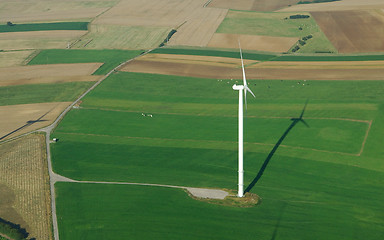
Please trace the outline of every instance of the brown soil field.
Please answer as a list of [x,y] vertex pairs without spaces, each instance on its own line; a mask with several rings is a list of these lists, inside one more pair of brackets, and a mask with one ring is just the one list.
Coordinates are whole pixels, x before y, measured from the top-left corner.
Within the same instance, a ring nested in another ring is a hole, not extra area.
[[18,51],[4,52],[0,52],[0,68],[2,67],[17,66],[22,65],[22,64],[27,57],[31,55],[34,51],[30,50],[26,50],[28,51]]
[[374,9],[379,9],[384,8],[384,2],[381,0],[341,0],[343,1],[339,1],[324,3],[303,4],[293,5],[290,7],[285,8],[278,11],[291,12],[303,11],[306,12],[331,11],[340,11],[351,10]]
[[30,238],[42,239],[47,240],[53,239],[52,232],[49,184],[49,178],[46,160],[45,145],[45,139],[44,135],[38,134],[32,134],[16,140],[0,145],[0,217],[16,224],[20,224],[22,228],[26,228]]
[[86,0],[68,0],[64,1],[56,0],[52,0],[48,1],[44,0],[31,0],[27,1],[23,0],[2,0],[0,3],[0,21],[5,22],[9,21],[14,22],[25,22],[48,21],[62,21],[74,19],[89,19],[93,18],[107,10],[118,1],[111,1],[107,0],[103,1]]
[[8,139],[24,133],[25,133],[44,127],[52,123],[57,117],[65,108],[71,104],[71,102],[55,102],[51,103],[47,103],[25,104],[18,105],[0,106],[0,125],[2,126],[0,130],[0,140]]
[[178,28],[176,33],[171,39],[169,45],[180,45],[205,46],[209,41],[213,34],[224,18],[227,12],[227,9],[202,8],[207,0],[182,0],[178,1],[170,0],[129,0],[131,1],[123,0],[107,12],[96,19],[93,24],[108,24],[134,26],[169,27],[169,29]]
[[313,62],[310,61],[306,62],[293,62],[285,61],[281,62],[277,61],[271,61],[267,62],[263,62],[256,65],[250,66],[247,68],[271,68],[294,69],[350,69],[384,69],[384,61],[335,61]]
[[[173,54],[146,54],[146,55],[139,57],[138,60],[153,61],[158,62],[181,63],[179,62],[190,64],[208,65],[212,66],[235,67],[240,67],[241,63],[239,59],[233,58],[220,57],[208,56],[181,55]],[[257,63],[259,61],[243,59],[245,65]]]
[[311,13],[323,32],[340,53],[371,52],[380,52],[384,51],[384,33],[383,29],[384,23],[384,12],[380,10],[365,10],[363,11],[340,11],[318,12],[313,12]]
[[229,0],[212,0],[208,7],[216,8],[233,9],[239,10],[260,11],[273,11],[296,4],[299,0],[235,0],[237,1]]
[[42,31],[22,32],[18,32],[0,33],[0,49],[5,50],[34,49],[38,49],[67,48],[68,44],[69,43],[82,36],[88,32],[86,31],[72,31],[63,30],[59,31]]
[[209,42],[207,46],[209,47],[224,48],[234,48],[234,49],[238,48],[238,39],[240,39],[242,49],[263,51],[274,52],[287,52],[300,38],[286,37],[273,37],[269,36],[249,35],[226,34],[224,33],[215,33],[212,38]]
[[[352,66],[347,63],[345,67],[341,66],[338,68],[331,68],[328,66],[323,66],[320,64],[316,66],[301,66],[302,62],[297,62],[295,66],[288,66],[282,67],[278,61],[274,67],[272,62],[271,64],[267,63],[263,65],[265,63],[256,64],[246,68],[246,74],[248,79],[271,79],[294,80],[384,80],[384,68],[368,66]],[[181,60],[179,63],[156,61],[135,60],[126,65],[121,71],[136,72],[151,73],[171,75],[187,76],[218,79],[241,79],[241,68],[206,65],[183,63]]]
[[9,85],[16,85],[34,83],[41,83],[69,81],[74,81],[78,80],[83,81],[97,80],[98,76],[89,76],[95,71],[103,64],[99,63],[80,63],[78,64],[61,64],[39,65],[17,66],[4,68],[0,68],[0,86]]

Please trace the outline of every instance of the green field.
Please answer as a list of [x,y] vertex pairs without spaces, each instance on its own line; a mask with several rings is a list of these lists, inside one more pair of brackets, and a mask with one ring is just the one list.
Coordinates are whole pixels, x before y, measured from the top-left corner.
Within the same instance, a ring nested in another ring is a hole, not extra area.
[[[315,21],[312,17],[303,19],[289,19],[290,16],[298,13],[257,12],[230,10],[226,17],[217,30],[217,33],[239,34],[284,37],[297,37],[301,38],[310,35],[314,37],[308,40],[304,46],[300,46],[300,50],[298,52],[303,53],[326,52],[338,52],[322,32]],[[301,13],[299,14],[310,15],[307,13]]]
[[9,25],[0,25],[0,32],[15,32],[36,31],[41,31],[62,30],[88,30],[88,22],[55,22],[51,23],[42,23],[20,24],[15,24],[11,26]]
[[[126,236],[130,239],[178,239],[182,236],[188,239],[333,239],[355,239],[370,240],[384,234],[384,162],[380,160],[384,153],[382,148],[384,124],[381,120],[384,116],[384,81],[308,81],[304,82],[272,80],[249,80],[248,84],[256,95],[256,99],[248,97],[248,107],[245,119],[245,186],[262,198],[262,204],[253,208],[240,208],[219,206],[193,200],[180,190],[150,187],[63,183],[57,184],[60,235],[62,239],[93,239],[97,236],[107,239],[115,239],[119,236]],[[119,72],[112,75],[84,98],[80,108],[71,110],[51,136],[61,140],[51,145],[54,171],[64,176],[79,180],[130,182],[167,184],[182,186],[237,189],[237,93],[231,89],[236,80],[227,82],[218,80],[136,73]],[[299,118],[308,99],[304,117],[310,128],[300,122],[294,123],[290,118]]]
[[138,55],[142,52],[138,50],[133,51],[125,50],[88,50],[56,49],[51,50],[43,50],[35,57],[29,62],[29,65],[49,64],[68,63],[79,63],[100,62],[105,63],[93,74],[98,75],[103,75],[107,73],[117,66],[121,63]]
[[19,85],[13,86],[0,87],[0,106],[6,105],[25,104],[33,103],[54,102],[58,102],[73,101],[81,94],[87,89],[95,83],[93,82],[70,82],[66,83],[44,84]]

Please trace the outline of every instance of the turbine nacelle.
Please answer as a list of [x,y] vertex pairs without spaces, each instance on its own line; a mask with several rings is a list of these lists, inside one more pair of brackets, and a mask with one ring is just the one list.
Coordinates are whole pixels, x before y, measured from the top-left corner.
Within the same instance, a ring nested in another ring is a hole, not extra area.
[[232,86],[233,90],[243,90],[244,88],[244,86],[242,85],[237,85],[235,84]]

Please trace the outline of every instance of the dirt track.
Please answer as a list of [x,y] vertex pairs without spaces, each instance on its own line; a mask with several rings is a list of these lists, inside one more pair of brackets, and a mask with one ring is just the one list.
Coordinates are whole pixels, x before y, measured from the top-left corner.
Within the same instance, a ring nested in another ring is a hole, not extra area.
[[384,13],[380,10],[367,10],[365,11],[340,11],[318,12],[312,12],[311,14],[327,37],[340,53],[369,52],[384,52],[384,33],[383,29],[384,21]]

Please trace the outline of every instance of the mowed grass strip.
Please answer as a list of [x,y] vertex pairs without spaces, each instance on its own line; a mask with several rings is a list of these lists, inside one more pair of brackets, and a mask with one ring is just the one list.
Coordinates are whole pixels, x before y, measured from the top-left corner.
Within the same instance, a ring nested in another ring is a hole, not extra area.
[[50,23],[36,23],[26,24],[0,25],[0,32],[17,32],[36,31],[40,31],[61,30],[88,30],[88,26],[89,22],[54,22]]
[[44,84],[19,85],[0,87],[0,106],[7,105],[23,104],[32,103],[55,102],[66,102],[75,100],[77,96],[78,96],[91,86],[95,82],[70,82],[66,83]]
[[[205,116],[156,114],[152,117],[148,116],[143,116],[138,112],[128,112],[101,110],[82,109],[80,110],[73,110],[63,121],[61,125],[57,128],[56,133],[78,133],[102,135],[173,139],[188,140],[226,141],[237,142],[237,117],[235,113],[233,117],[221,116]],[[366,132],[368,128],[368,124],[362,122],[326,119],[307,119],[307,123],[312,127],[308,128],[301,124],[296,124],[285,140],[284,145],[313,149],[355,154],[359,153]],[[291,124],[291,120],[274,118],[247,118],[245,121],[247,125],[245,141],[247,142],[273,144],[277,142],[280,137]]]
[[103,75],[107,73],[117,66],[121,63],[127,60],[136,57],[142,52],[138,50],[91,50],[61,49],[53,49],[51,50],[43,50],[27,64],[31,65],[46,64],[69,63],[78,63],[101,62],[105,63],[93,74],[98,75]]
[[[194,200],[181,190],[153,187],[95,184],[57,183],[57,188],[60,235],[61,239],[92,239],[96,238],[111,239],[127,236],[131,239],[176,239],[180,238],[191,239],[239,239],[269,239],[273,236],[283,236],[287,239],[309,239],[313,237],[320,239],[359,239],[363,240],[376,239],[377,234],[383,234],[382,221],[383,216],[381,200],[383,196],[382,182],[364,180],[373,174],[383,180],[383,176],[371,171],[350,167],[304,161],[300,159],[279,159],[279,168],[276,163],[268,169],[269,177],[262,180],[255,191],[263,198],[261,205],[253,208],[243,208],[219,206]],[[367,198],[357,198],[356,193],[364,194]],[[205,178],[201,175],[196,177]]]

